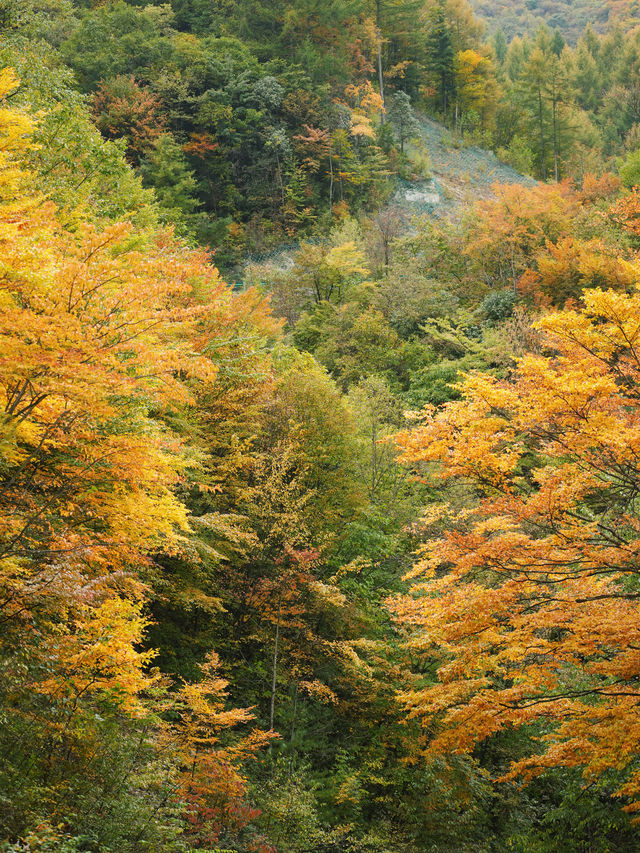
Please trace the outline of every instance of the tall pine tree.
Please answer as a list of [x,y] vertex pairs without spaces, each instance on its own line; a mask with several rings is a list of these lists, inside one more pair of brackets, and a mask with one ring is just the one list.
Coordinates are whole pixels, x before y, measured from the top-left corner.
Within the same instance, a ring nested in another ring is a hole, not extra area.
[[437,84],[439,92],[439,100],[442,113],[446,118],[449,104],[455,94],[454,53],[451,36],[445,13],[444,3],[440,0],[431,11],[430,18],[430,25],[426,43],[427,51],[425,64],[427,69],[432,75]]

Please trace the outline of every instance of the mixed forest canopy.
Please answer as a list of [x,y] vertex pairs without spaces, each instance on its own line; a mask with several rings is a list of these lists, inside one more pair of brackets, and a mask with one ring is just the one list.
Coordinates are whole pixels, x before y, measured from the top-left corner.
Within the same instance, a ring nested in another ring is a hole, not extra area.
[[616,26],[628,29],[638,25],[640,8],[635,0],[470,0],[475,13],[485,21],[490,31],[501,30],[510,41],[514,36],[521,36],[536,30],[543,24],[553,29],[559,29],[568,42],[574,45],[588,25],[593,26],[600,34]]
[[633,3],[468,4],[465,0],[180,0],[156,5],[120,0],[1,0],[0,22],[0,852],[9,853],[633,853],[640,848],[640,507],[640,32]]

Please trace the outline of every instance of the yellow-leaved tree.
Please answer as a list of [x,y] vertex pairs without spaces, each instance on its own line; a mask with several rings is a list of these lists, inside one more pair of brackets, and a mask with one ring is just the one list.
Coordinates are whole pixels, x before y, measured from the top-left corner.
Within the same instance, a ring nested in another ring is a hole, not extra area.
[[[0,788],[13,791],[10,809],[0,796],[0,823],[12,841],[45,824],[56,838],[73,829],[83,835],[129,837],[134,850],[154,825],[151,816],[166,810],[175,817],[180,811],[182,746],[189,710],[170,728],[152,713],[165,686],[150,665],[156,654],[145,649],[147,583],[154,554],[178,552],[187,547],[190,516],[177,491],[188,467],[195,468],[202,450],[189,447],[189,435],[170,430],[169,422],[215,396],[229,409],[242,403],[227,388],[231,362],[251,363],[243,354],[243,331],[259,338],[263,330],[275,328],[264,299],[251,292],[236,300],[205,252],[187,249],[168,232],[142,233],[126,222],[103,226],[75,222],[73,232],[63,229],[54,206],[37,194],[37,177],[24,168],[33,122],[6,104],[18,81],[8,69],[0,74],[0,656],[2,709],[12,708],[0,729]],[[216,715],[201,720],[202,751],[220,771],[204,790],[223,810],[238,807],[244,790],[239,768],[242,757],[263,742],[256,734],[234,750],[219,748],[213,734],[251,718],[245,711],[224,712],[221,683],[206,682],[202,688],[182,688],[188,706],[196,689],[217,695]],[[137,819],[121,818],[134,790],[148,812]],[[250,390],[269,380],[252,376]]]

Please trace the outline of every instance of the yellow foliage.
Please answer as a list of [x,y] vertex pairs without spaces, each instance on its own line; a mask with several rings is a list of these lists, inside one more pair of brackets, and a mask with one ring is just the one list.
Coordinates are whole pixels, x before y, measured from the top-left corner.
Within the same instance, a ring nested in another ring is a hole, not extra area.
[[349,278],[356,276],[368,276],[370,272],[366,265],[365,255],[356,247],[354,240],[332,247],[326,255],[325,262],[328,266],[333,268],[344,277]]
[[456,85],[460,102],[463,110],[473,109],[479,112],[485,107],[489,95],[488,76],[491,70],[491,63],[489,59],[472,49],[457,52],[454,62]]
[[337,705],[339,700],[335,693],[328,686],[317,680],[312,681],[301,681],[299,685],[308,695],[317,700],[323,704],[328,704]]

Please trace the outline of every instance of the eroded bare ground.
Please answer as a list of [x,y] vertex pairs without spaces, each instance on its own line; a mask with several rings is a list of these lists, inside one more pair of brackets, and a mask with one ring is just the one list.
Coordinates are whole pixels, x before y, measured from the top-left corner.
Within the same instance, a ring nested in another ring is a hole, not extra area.
[[457,221],[471,204],[478,199],[492,197],[495,183],[507,183],[534,184],[534,179],[522,175],[511,167],[498,160],[493,152],[474,146],[466,146],[456,141],[451,133],[441,125],[425,117],[420,117],[421,132],[416,144],[429,155],[431,178],[427,179],[401,180],[390,204],[402,210],[406,219],[425,214],[436,217]]

